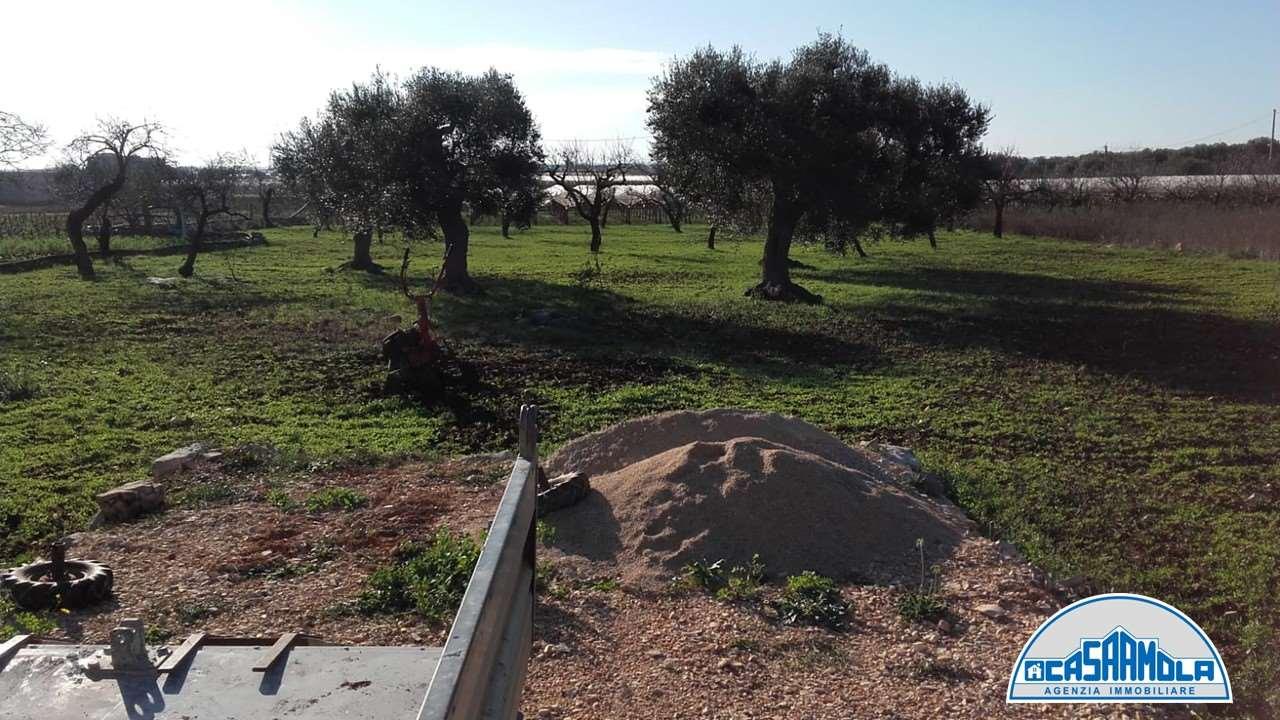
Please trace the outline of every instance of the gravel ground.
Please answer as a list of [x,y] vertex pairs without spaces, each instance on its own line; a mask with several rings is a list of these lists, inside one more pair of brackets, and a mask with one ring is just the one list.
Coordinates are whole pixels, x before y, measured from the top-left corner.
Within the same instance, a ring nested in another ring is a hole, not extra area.
[[[764,603],[727,604],[698,591],[652,590],[567,577],[557,580],[536,608],[533,652],[523,704],[527,718],[980,718],[1009,716],[1180,717],[1188,713],[1136,706],[1006,706],[1002,696],[1015,655],[1037,625],[1067,601],[1041,587],[1034,570],[987,539],[969,537],[943,566],[943,594],[949,606],[946,624],[905,622],[895,611],[896,588],[849,585],[842,590],[851,607],[850,628],[844,632],[781,626]],[[359,593],[363,581],[403,540],[425,537],[441,526],[477,533],[487,526],[501,493],[506,463],[464,459],[447,463],[315,472],[284,487],[296,500],[321,487],[342,485],[363,492],[371,501],[362,510],[315,513],[282,509],[265,501],[268,491],[282,486],[251,475],[229,475],[210,465],[174,481],[175,487],[227,482],[235,491],[225,502],[194,508],[177,507],[150,519],[76,534],[71,555],[107,561],[116,571],[116,597],[104,607],[63,615],[58,634],[64,638],[101,643],[120,618],[137,617],[175,641],[196,630],[226,635],[272,637],[293,629],[346,645],[442,644],[446,628],[428,626],[412,615],[368,617],[340,610]]]

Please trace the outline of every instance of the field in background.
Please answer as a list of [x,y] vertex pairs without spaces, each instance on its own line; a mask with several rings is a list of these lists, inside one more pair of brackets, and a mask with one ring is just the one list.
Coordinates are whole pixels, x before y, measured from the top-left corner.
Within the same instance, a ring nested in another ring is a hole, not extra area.
[[[1048,209],[1042,206],[1028,205],[1010,206],[1005,213],[1006,233],[1141,247],[1174,248],[1181,244],[1183,251],[1226,254],[1233,257],[1280,260],[1280,206],[1217,206],[1161,200],[1149,200],[1122,204],[1097,204],[1077,209],[1069,208]],[[991,232],[994,212],[988,206],[974,213],[963,224],[976,231]]]
[[[485,381],[436,408],[381,395],[377,342],[413,315],[393,276],[330,271],[350,256],[350,243],[334,232],[313,240],[309,229],[267,231],[270,246],[202,255],[195,279],[174,290],[147,285],[146,276],[175,274],[175,258],[142,257],[98,265],[99,282],[81,283],[70,266],[0,277],[0,386],[22,390],[0,400],[0,559],[12,560],[37,539],[89,517],[93,491],[145,476],[151,458],[191,441],[270,445],[294,472],[343,462],[381,463],[400,456],[436,456],[513,446],[518,404],[537,401],[546,410],[548,446],[624,418],[668,409],[738,406],[796,414],[848,440],[872,439],[914,446],[990,533],[1017,543],[1032,561],[1061,577],[1084,574],[1098,590],[1138,590],[1173,602],[1201,622],[1225,651],[1234,683],[1246,696],[1280,705],[1280,577],[1280,276],[1277,264],[1030,238],[944,232],[935,252],[924,242],[872,244],[868,261],[797,247],[797,281],[827,298],[824,307],[787,306],[746,300],[741,293],[758,278],[759,243],[723,242],[708,252],[701,227],[679,235],[660,227],[609,227],[598,271],[588,257],[584,228],[541,227],[506,241],[492,228],[474,228],[471,265],[486,294],[437,302],[447,337]],[[424,288],[439,245],[421,245],[412,268],[415,284]],[[391,242],[374,247],[377,260],[396,269],[400,248]],[[555,310],[550,326],[530,322],[532,309]]]

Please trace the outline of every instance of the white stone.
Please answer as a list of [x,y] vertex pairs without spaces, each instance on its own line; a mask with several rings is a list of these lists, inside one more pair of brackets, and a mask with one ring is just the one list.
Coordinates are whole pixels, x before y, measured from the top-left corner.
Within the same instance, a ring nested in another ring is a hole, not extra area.
[[197,443],[177,449],[153,461],[151,471],[153,478],[160,478],[181,471],[203,456],[206,449],[202,444]]

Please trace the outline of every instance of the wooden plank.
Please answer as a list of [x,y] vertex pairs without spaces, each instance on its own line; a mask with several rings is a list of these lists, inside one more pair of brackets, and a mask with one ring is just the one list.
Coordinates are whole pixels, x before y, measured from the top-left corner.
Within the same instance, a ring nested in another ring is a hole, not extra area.
[[281,658],[297,641],[300,635],[299,633],[291,632],[280,636],[273,645],[262,658],[259,663],[251,669],[256,672],[266,672],[281,659]]
[[171,672],[182,666],[204,641],[206,636],[205,632],[197,632],[187,637],[181,646],[167,658],[157,669],[158,674]]
[[0,671],[2,671],[12,656],[16,655],[23,647],[31,642],[34,636],[29,634],[15,636],[0,645]]

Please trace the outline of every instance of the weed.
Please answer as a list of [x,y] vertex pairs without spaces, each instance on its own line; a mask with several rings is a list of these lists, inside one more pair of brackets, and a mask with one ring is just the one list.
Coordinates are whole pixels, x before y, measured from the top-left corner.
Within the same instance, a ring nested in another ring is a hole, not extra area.
[[25,371],[15,369],[11,370],[0,369],[0,403],[26,400],[36,397],[38,393],[38,387],[33,377]]
[[724,585],[715,591],[716,599],[726,602],[742,602],[756,599],[759,595],[761,586],[765,576],[765,567],[758,554],[753,554],[751,561],[743,566],[734,566],[724,578]]
[[807,571],[798,575],[789,576],[780,599],[773,603],[783,623],[789,625],[815,625],[841,630],[846,626],[849,607],[842,597],[834,581],[811,571]]
[[227,481],[216,480],[192,485],[180,492],[178,496],[178,503],[187,507],[196,507],[219,504],[229,501],[234,497],[235,493],[233,488]]
[[550,545],[554,542],[556,535],[556,527],[543,520],[537,520],[535,527],[535,534],[537,543],[544,546]]
[[920,584],[915,590],[907,590],[900,595],[896,604],[899,615],[907,621],[938,620],[946,614],[947,605],[939,590],[941,568],[935,564],[927,573],[923,538],[918,538],[916,542],[920,563]]
[[621,587],[620,582],[615,578],[610,578],[606,577],[591,581],[585,584],[585,589],[598,592],[613,592],[618,591]]
[[265,497],[265,501],[269,504],[285,512],[292,512],[297,510],[302,505],[280,489],[270,489]]
[[357,608],[364,614],[415,611],[431,623],[447,622],[457,610],[480,552],[479,544],[468,536],[442,528],[426,543],[406,543],[397,550],[395,562],[374,572],[366,582],[366,587],[357,600]]
[[560,599],[568,596],[569,590],[559,578],[559,571],[553,562],[545,560],[539,560],[535,570],[535,586],[537,591]]
[[58,628],[57,624],[48,614],[21,610],[10,600],[7,593],[0,595],[0,638],[7,639],[16,634],[48,635]]
[[175,614],[181,623],[188,626],[197,624],[204,620],[217,614],[220,610],[215,606],[211,606],[200,604],[181,604],[175,610]]
[[147,644],[157,645],[166,643],[174,636],[174,632],[162,626],[156,625],[146,627],[145,640]]
[[365,507],[370,499],[364,494],[349,488],[338,486],[323,489],[312,494],[305,499],[304,504],[307,510],[311,512],[319,512],[339,510],[352,511]]
[[681,570],[681,574],[675,581],[677,586],[684,588],[699,588],[713,592],[725,583],[722,569],[723,559],[710,563],[705,560],[695,560],[685,565]]

